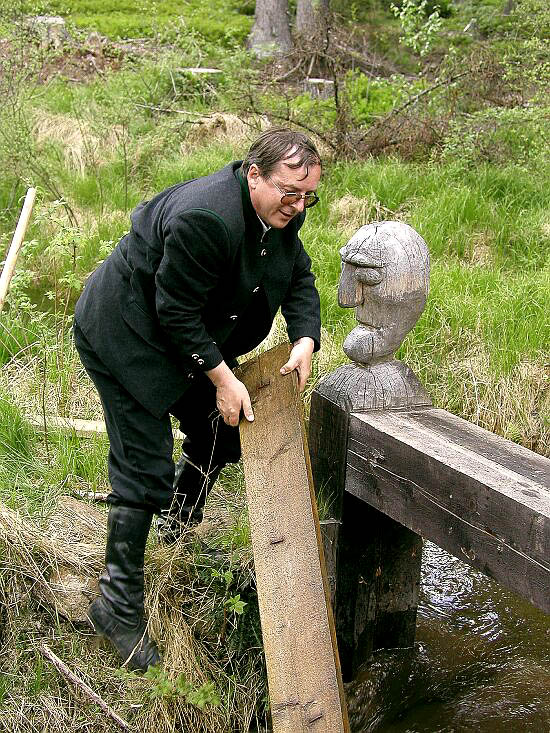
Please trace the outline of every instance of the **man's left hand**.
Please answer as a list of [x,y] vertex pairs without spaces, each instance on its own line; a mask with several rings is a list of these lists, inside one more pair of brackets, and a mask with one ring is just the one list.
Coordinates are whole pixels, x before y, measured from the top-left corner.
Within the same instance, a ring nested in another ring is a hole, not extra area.
[[303,337],[294,342],[289,359],[285,365],[280,370],[281,375],[287,374],[294,370],[298,371],[298,381],[300,392],[304,389],[308,378],[311,372],[311,364],[314,345],[314,341],[309,337]]

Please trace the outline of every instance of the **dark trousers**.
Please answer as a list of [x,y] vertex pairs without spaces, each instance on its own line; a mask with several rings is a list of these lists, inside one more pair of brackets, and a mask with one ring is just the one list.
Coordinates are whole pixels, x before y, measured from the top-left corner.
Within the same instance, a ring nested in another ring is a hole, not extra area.
[[157,419],[135,400],[112,375],[96,354],[77,323],[73,324],[75,344],[83,365],[98,390],[102,403],[110,446],[108,458],[108,470],[112,491],[108,499],[109,503],[146,508],[157,513],[170,507],[174,491],[173,435],[170,414],[175,417],[187,439],[186,453],[190,454],[194,463],[206,473],[240,459],[240,441],[238,428],[227,426],[220,417],[215,404],[216,389],[204,373],[197,373],[190,387],[162,418]]

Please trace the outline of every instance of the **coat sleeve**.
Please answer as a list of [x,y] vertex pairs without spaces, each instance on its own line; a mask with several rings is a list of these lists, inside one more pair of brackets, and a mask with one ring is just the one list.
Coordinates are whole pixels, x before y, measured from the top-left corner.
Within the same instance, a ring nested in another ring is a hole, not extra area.
[[202,312],[210,294],[227,271],[230,257],[230,241],[228,232],[222,220],[210,211],[195,209],[173,217],[167,225],[164,234],[164,253],[156,274],[156,309],[159,321],[166,338],[184,364],[191,364],[204,371],[214,368],[223,360],[223,356],[205,327],[202,318]]
[[320,347],[320,329],[321,325],[320,312],[320,300],[318,292],[315,286],[315,277],[311,270],[311,259],[298,238],[298,249],[290,284],[280,309],[286,321],[289,340],[293,342],[302,337],[307,336],[312,338],[315,344],[314,351],[318,351]]

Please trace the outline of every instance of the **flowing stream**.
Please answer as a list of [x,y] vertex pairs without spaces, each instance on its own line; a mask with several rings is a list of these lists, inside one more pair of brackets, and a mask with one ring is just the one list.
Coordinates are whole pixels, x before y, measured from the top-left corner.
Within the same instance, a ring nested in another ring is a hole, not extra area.
[[380,650],[361,669],[355,681],[346,686],[352,732],[357,733],[522,733],[526,731],[550,733],[550,617],[431,543],[424,546],[421,595],[415,648],[410,650]]

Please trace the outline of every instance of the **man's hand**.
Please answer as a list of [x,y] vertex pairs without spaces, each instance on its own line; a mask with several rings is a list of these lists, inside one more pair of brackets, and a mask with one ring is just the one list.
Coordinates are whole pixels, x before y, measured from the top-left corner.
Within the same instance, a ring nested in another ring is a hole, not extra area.
[[239,380],[235,376],[229,367],[223,362],[215,368],[206,372],[207,375],[216,387],[216,405],[225,423],[231,426],[236,426],[239,424],[241,409],[242,409],[247,420],[252,422],[254,419],[250,397],[246,386]]
[[309,337],[303,337],[294,342],[289,359],[285,365],[280,370],[281,375],[287,374],[294,370],[298,371],[299,388],[301,392],[304,389],[308,378],[311,372],[311,364],[314,345],[314,341]]

